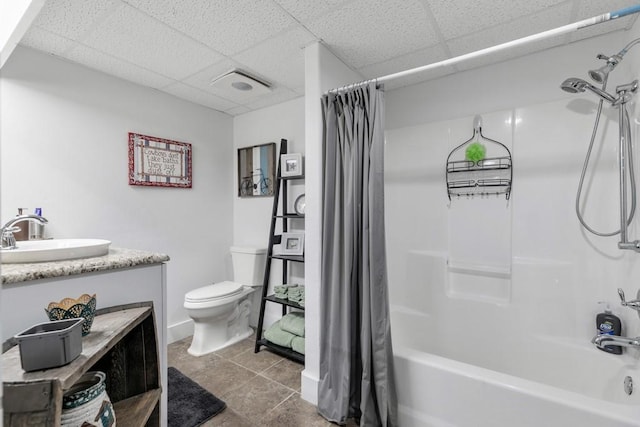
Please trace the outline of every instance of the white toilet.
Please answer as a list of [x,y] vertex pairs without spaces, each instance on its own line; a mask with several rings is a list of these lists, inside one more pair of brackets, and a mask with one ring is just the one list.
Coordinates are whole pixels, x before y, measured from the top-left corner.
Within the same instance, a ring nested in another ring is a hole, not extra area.
[[234,281],[226,281],[205,286],[186,293],[183,305],[194,322],[194,333],[191,346],[188,351],[191,355],[200,356],[220,349],[235,343],[250,336],[253,332],[249,325],[250,316],[260,308],[260,301],[266,254],[266,249],[260,248],[238,247],[231,247],[230,251],[232,257]]

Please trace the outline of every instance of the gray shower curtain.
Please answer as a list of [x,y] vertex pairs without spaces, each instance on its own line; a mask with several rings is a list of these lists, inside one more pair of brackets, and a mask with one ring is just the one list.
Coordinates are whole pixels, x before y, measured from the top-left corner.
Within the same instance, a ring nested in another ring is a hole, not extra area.
[[384,92],[373,83],[367,83],[349,91],[325,95],[322,100],[324,120],[324,162],[321,309],[320,377],[318,403],[318,412],[328,420],[343,424],[350,418],[360,419],[360,426],[397,426],[397,408],[388,301],[385,242],[383,177],[384,161]]

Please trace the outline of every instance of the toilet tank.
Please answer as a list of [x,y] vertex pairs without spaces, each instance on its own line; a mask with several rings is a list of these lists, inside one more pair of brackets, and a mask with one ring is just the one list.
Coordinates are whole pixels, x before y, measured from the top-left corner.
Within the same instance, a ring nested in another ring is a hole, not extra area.
[[265,248],[243,247],[234,246],[230,249],[232,258],[234,276],[233,281],[247,286],[262,286],[267,252]]

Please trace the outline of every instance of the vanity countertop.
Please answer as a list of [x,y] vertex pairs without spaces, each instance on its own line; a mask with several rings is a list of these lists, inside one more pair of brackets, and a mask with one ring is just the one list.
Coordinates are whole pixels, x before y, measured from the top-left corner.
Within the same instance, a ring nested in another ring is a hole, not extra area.
[[145,251],[111,247],[107,255],[96,257],[51,262],[31,263],[2,264],[0,267],[2,280],[2,284],[7,284],[23,282],[40,279],[45,279],[103,271],[120,269],[143,265],[164,263],[169,260],[169,255]]

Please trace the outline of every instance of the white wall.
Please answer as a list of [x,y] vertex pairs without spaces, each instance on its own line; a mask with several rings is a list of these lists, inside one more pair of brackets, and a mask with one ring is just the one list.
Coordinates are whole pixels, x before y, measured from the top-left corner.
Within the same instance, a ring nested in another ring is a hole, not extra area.
[[[574,212],[575,195],[594,120],[597,97],[589,93],[571,96],[558,88],[564,79],[574,76],[588,80],[587,71],[602,64],[594,57],[599,53],[614,54],[640,33],[637,23],[632,31],[610,34],[387,93],[387,152],[386,163],[387,225],[391,301],[395,304],[427,314],[441,341],[452,340],[464,333],[470,339],[451,347],[460,357],[482,359],[487,363],[508,366],[515,346],[508,345],[510,336],[524,337],[542,347],[555,338],[564,345],[582,346],[597,352],[589,342],[595,332],[595,315],[601,309],[596,302],[607,301],[624,322],[626,336],[639,335],[640,323],[635,312],[620,306],[616,289],[621,286],[634,299],[640,283],[640,254],[617,249],[618,237],[594,237],[582,231]],[[484,115],[484,134],[507,144],[513,153],[513,190],[509,204],[502,198],[447,201],[445,174],[446,154],[472,135],[474,114]],[[617,140],[617,110],[606,106],[594,152],[595,175],[585,183],[586,219],[598,229],[606,231],[618,229]],[[489,275],[478,271],[475,289],[454,289],[450,265],[453,242],[467,237],[481,259],[504,248],[492,242],[469,238],[461,225],[451,227],[461,218],[477,228],[492,227],[498,239],[500,233],[508,233],[511,259],[506,287],[482,289],[482,279]],[[608,91],[616,93],[614,87],[638,77],[637,61],[627,59],[640,57],[640,51],[630,51],[622,65],[612,73]],[[510,224],[492,225],[478,219],[477,207],[491,202],[495,216],[510,210]],[[473,339],[477,338],[489,346],[485,354]],[[630,239],[640,238],[637,225],[631,229]],[[505,347],[505,352],[495,352],[496,347]],[[455,211],[466,208],[466,216]],[[630,364],[636,362],[628,352]]]
[[269,107],[236,116],[233,121],[234,171],[234,178],[233,186],[234,192],[233,205],[235,214],[233,221],[233,236],[234,244],[259,247],[267,247],[273,197],[258,197],[240,198],[237,194],[237,149],[272,142],[276,142],[276,158],[280,148],[280,140],[285,138],[288,142],[288,153],[304,153],[305,148],[304,137],[304,96],[296,99]]
[[[280,139],[286,139],[289,153],[305,153],[304,132],[304,96],[296,99],[234,117],[233,125],[234,157],[233,207],[234,211],[233,224],[233,245],[266,248],[268,244],[271,216],[274,197],[256,197],[242,198],[238,197],[237,168],[237,149],[272,142],[276,142],[276,159],[280,151]],[[288,181],[288,192],[289,212],[293,211],[293,203],[297,196],[305,192],[304,181]],[[281,317],[281,306],[267,303],[265,315],[264,329]],[[281,261],[274,261],[271,267],[270,294],[274,284],[281,284],[282,279]],[[291,282],[304,283],[304,273],[302,266],[291,262]],[[290,221],[289,230],[304,229],[304,221],[297,223]],[[277,221],[276,233],[280,233],[282,221]],[[257,316],[250,323],[257,326]]]
[[320,42],[305,48],[305,139],[307,158],[306,166],[305,261],[305,281],[306,285],[305,302],[305,369],[302,374],[301,397],[313,404],[317,404],[317,388],[319,379],[320,323],[321,239],[321,216],[322,208],[321,195],[323,179],[322,148],[323,120],[320,100],[324,92],[333,88],[362,80],[361,76],[349,68],[336,57]]
[[17,45],[20,40],[44,5],[45,0],[24,0],[20,1],[4,0],[0,0],[0,69],[2,68]]
[[[3,222],[14,216],[18,207],[41,207],[48,220],[47,235],[58,238],[75,237],[104,238],[113,241],[111,245],[167,253],[171,258],[167,270],[168,326],[176,325],[189,319],[182,307],[184,292],[228,277],[229,247],[232,241],[233,153],[232,120],[230,116],[28,49],[18,47],[2,71],[0,108],[1,114],[1,217]],[[193,189],[149,188],[127,185],[127,143],[128,131],[191,143],[193,151]],[[25,309],[17,302],[16,309]]]

